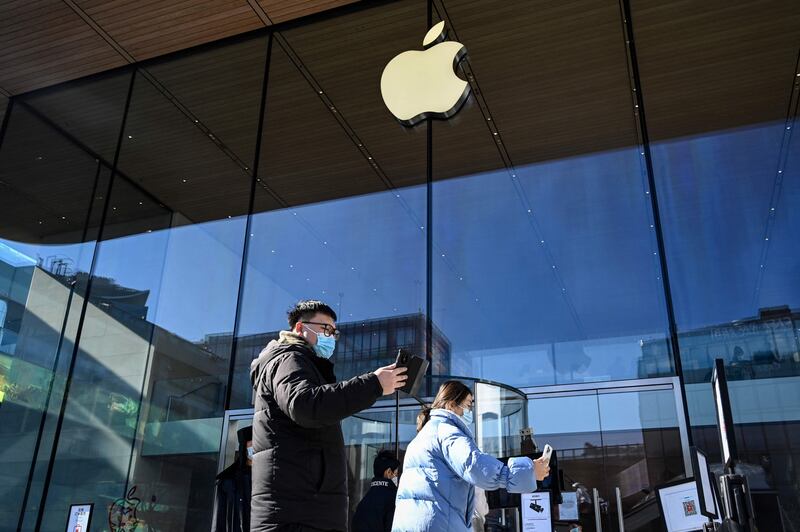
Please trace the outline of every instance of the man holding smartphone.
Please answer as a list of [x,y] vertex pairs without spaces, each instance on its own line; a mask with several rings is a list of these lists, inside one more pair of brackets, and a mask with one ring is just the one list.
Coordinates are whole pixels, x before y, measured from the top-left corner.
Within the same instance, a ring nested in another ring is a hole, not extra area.
[[381,396],[393,393],[405,384],[405,368],[396,368],[394,364],[343,382],[336,382],[331,359],[340,332],[336,329],[336,313],[327,305],[315,299],[298,302],[288,313],[289,331],[281,331],[279,340],[272,341],[251,364],[251,380],[255,393],[255,410],[253,424],[253,443],[254,451],[252,471],[251,532],[279,532],[347,531],[348,514],[347,463],[340,421],[369,407]]

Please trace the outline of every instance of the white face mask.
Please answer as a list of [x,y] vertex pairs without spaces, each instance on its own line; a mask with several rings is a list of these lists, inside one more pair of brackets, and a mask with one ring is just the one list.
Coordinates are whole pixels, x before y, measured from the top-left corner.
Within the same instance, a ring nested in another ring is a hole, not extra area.
[[247,458],[251,461],[255,453],[254,449],[251,445],[246,448],[247,452]]
[[399,484],[399,477],[395,476],[397,477],[392,477],[391,480],[395,485],[396,486],[400,485]]

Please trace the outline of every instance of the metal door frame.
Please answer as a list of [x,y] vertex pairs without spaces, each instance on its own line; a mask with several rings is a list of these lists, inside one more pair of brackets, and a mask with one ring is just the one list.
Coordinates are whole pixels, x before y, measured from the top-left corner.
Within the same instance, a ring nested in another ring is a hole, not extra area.
[[246,409],[225,410],[220,438],[220,442],[218,456],[218,464],[217,473],[220,473],[224,467],[226,446],[228,431],[230,422],[232,421],[244,419],[252,419],[254,415],[254,408],[250,408]]
[[577,395],[602,394],[672,389],[675,400],[676,412],[684,462],[685,476],[691,476],[692,468],[690,449],[688,442],[688,429],[680,386],[680,378],[675,377],[667,377],[596,382],[526,387],[520,389],[530,399],[538,397],[555,397]]

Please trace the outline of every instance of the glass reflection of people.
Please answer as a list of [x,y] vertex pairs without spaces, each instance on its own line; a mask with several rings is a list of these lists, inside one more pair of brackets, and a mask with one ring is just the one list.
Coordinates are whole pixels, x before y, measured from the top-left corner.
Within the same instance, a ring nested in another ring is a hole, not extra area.
[[479,449],[471,432],[473,395],[470,389],[460,381],[452,380],[442,384],[430,409],[423,409],[417,420],[418,433],[409,445],[404,459],[403,474],[400,480],[392,531],[400,532],[422,530],[429,532],[472,531],[472,519],[475,512],[475,487],[487,490],[505,489],[512,493],[534,492],[536,488],[536,480],[543,480],[549,474],[549,466],[540,459],[533,461],[526,457],[510,458],[507,465]]
[[253,494],[251,502],[251,532],[347,531],[348,521],[348,470],[341,421],[350,416],[373,405],[381,396],[393,393],[405,383],[405,368],[390,366],[337,383],[332,360],[339,332],[336,328],[336,313],[322,301],[301,301],[287,313],[290,330],[281,332],[278,340],[273,340],[251,364],[251,382],[255,391],[253,478]]
[[352,532],[390,532],[394,514],[400,463],[391,451],[379,451],[374,461],[373,468],[374,475],[368,491],[358,505],[354,514],[351,525]]
[[248,426],[237,431],[238,447],[233,464],[218,474],[216,482],[216,491],[212,525],[212,532],[250,532],[251,467],[253,450],[252,437],[252,427]]

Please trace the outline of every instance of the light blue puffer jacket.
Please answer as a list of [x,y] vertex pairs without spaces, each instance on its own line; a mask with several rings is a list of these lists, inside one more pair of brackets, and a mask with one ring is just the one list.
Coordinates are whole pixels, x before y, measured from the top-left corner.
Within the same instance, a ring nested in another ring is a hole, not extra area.
[[515,493],[532,492],[536,490],[536,484],[532,461],[525,457],[509,459],[508,467],[495,458],[480,451],[477,446],[471,431],[459,416],[445,409],[436,409],[431,411],[430,419],[409,445],[405,457],[399,484],[392,532],[464,532],[471,529],[471,520],[474,509],[474,485],[488,491],[503,488]]

